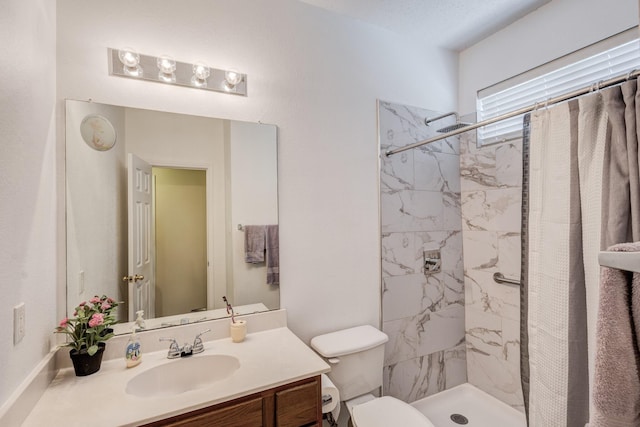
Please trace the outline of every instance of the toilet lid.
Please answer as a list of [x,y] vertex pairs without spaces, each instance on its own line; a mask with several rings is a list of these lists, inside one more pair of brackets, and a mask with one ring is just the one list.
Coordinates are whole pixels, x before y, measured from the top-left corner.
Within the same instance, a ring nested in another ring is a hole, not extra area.
[[352,420],[355,427],[379,427],[400,426],[423,427],[435,427],[428,418],[411,405],[390,396],[384,396],[353,407],[352,412]]

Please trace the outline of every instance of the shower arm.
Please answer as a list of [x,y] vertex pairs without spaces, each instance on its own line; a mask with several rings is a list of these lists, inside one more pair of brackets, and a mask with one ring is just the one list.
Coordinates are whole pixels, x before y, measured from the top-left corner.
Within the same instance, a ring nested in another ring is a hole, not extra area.
[[458,120],[458,116],[457,112],[450,112],[436,117],[430,118],[425,118],[424,123],[428,126],[433,122],[441,119],[446,117],[454,115],[456,117],[456,121]]

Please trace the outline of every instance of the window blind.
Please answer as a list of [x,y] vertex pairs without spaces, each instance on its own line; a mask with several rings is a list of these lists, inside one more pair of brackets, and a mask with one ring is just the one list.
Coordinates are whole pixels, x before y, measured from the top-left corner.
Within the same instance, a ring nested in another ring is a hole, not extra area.
[[[493,118],[536,103],[543,105],[545,100],[591,85],[600,81],[619,76],[635,69],[640,69],[640,40],[636,39],[605,51],[557,69],[527,81],[486,96],[477,96],[477,120],[481,121]],[[478,146],[486,145],[520,137],[522,133],[522,116],[517,116],[478,129]]]

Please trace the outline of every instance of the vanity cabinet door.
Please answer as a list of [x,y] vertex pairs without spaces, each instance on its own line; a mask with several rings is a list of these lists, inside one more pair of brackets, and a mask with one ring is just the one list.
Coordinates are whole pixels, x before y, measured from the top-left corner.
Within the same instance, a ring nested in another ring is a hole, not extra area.
[[263,409],[261,397],[257,397],[250,400],[225,406],[226,405],[218,405],[198,411],[150,424],[148,426],[183,427],[263,427]]
[[283,390],[275,392],[275,405],[276,427],[290,427],[311,426],[320,425],[322,416],[320,403],[321,401],[321,388],[319,378],[315,377],[312,381]]

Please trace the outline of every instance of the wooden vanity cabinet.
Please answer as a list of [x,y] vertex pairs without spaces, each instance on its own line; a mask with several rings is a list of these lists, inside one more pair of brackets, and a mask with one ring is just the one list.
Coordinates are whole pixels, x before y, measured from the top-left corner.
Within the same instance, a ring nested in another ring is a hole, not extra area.
[[247,396],[148,424],[144,427],[294,427],[322,427],[321,394],[321,383],[320,376],[310,378]]

